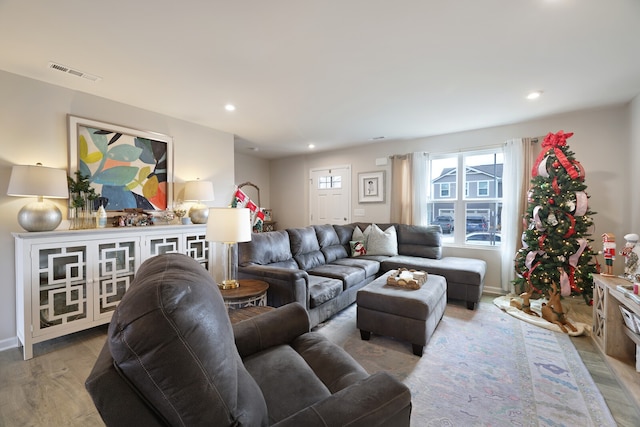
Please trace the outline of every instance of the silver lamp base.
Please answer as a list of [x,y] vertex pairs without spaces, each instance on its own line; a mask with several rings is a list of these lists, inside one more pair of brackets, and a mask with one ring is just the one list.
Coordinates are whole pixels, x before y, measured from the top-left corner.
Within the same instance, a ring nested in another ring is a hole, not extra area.
[[54,204],[45,200],[41,201],[35,201],[27,204],[18,212],[18,221],[21,227],[27,231],[32,232],[52,231],[60,225],[62,218],[62,214],[58,207]]
[[209,208],[205,205],[201,204],[198,204],[191,207],[189,211],[189,217],[193,224],[206,224],[208,219],[209,212]]

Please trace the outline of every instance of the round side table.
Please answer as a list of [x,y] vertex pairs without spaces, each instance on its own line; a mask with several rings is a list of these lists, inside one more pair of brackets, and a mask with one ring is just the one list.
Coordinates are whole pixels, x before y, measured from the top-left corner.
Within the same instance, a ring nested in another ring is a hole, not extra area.
[[236,309],[248,307],[266,306],[266,293],[270,285],[265,281],[249,279],[242,279],[244,280],[239,280],[240,286],[234,289],[220,290],[226,305],[228,309]]

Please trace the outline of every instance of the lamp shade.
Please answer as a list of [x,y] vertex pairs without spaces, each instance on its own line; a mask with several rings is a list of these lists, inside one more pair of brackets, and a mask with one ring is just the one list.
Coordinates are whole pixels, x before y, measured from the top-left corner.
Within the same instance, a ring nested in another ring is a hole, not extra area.
[[30,197],[36,197],[41,196],[49,198],[60,198],[64,199],[69,197],[67,180],[67,174],[65,170],[46,167],[39,165],[19,165],[13,166],[7,192],[7,195],[13,196]]
[[214,194],[213,183],[209,181],[202,181],[198,180],[196,181],[190,181],[186,182],[185,186],[184,195],[184,200],[189,201],[206,201],[215,200]]
[[206,240],[211,241],[230,243],[233,242],[245,242],[251,240],[251,236],[252,228],[250,220],[250,211],[246,208],[209,208],[209,219],[207,223],[206,236]]
[[62,215],[58,207],[43,198],[60,198],[64,199],[69,197],[66,170],[44,167],[39,162],[36,166],[22,165],[13,166],[7,192],[9,196],[30,197],[37,197],[37,201],[30,202],[21,209],[18,214],[18,222],[26,231],[51,231],[58,227],[62,219]]

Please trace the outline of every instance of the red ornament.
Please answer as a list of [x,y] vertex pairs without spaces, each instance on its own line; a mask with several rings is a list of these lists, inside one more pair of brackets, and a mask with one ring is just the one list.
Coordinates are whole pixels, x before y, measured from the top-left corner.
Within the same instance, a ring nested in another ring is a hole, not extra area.
[[549,204],[553,205],[554,203],[554,199],[550,198],[549,200]]

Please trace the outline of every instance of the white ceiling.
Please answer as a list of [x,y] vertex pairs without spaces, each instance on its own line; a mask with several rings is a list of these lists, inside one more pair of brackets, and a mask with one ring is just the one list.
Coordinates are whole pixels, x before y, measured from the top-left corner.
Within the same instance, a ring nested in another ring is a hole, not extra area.
[[[320,150],[366,143],[379,136],[388,139],[414,138],[517,122],[563,112],[628,102],[640,92],[640,0],[623,0],[199,0],[173,1],[157,0],[0,0],[0,69],[42,81],[117,101],[235,134],[237,150],[269,158],[305,152],[310,142]],[[50,60],[102,78],[98,83],[47,68]],[[531,90],[545,91],[538,101],[527,101],[524,96]],[[236,112],[225,112],[224,105],[230,102],[237,106]]]

